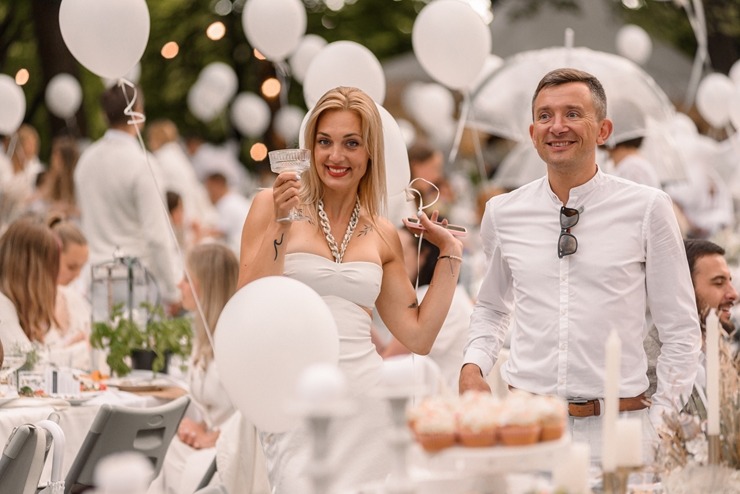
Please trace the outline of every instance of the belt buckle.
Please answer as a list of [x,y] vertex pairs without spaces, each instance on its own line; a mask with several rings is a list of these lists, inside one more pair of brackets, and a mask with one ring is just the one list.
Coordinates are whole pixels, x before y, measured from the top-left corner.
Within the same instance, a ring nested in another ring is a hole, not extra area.
[[592,401],[584,398],[574,398],[568,401],[569,404],[580,405],[585,405]]

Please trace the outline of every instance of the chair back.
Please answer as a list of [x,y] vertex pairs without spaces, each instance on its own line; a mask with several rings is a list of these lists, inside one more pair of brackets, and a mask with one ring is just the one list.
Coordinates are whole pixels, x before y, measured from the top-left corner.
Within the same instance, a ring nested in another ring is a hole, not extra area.
[[15,428],[4,447],[0,461],[0,493],[35,494],[38,487],[44,465],[47,448],[47,435],[44,430],[30,424],[25,424]]
[[94,471],[98,461],[110,454],[131,451],[140,453],[151,461],[155,477],[159,474],[168,448],[190,401],[189,396],[183,396],[164,405],[150,408],[134,408],[105,404],[101,406],[67,474],[65,481],[65,494],[76,493],[93,486]]

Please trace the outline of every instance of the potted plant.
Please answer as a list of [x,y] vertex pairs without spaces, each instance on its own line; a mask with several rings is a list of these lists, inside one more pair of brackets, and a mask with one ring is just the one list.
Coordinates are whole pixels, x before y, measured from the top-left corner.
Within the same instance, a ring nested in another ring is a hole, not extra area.
[[132,369],[132,355],[142,351],[147,352],[153,355],[151,370],[156,373],[164,369],[169,355],[179,355],[186,358],[190,355],[192,344],[192,331],[189,319],[182,317],[167,317],[162,307],[143,302],[140,306],[149,314],[143,328],[132,319],[125,317],[122,304],[116,304],[111,312],[110,321],[93,323],[90,339],[91,347],[107,351],[108,356],[106,360],[113,374],[120,376],[128,375]]

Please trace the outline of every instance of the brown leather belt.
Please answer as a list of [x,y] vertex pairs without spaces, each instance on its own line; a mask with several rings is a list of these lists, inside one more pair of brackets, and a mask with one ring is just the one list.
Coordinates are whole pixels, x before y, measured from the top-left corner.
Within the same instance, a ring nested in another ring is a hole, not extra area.
[[[592,400],[576,400],[568,402],[568,411],[570,416],[582,418],[582,417],[601,416],[601,409],[600,402],[597,398]],[[643,393],[635,397],[619,399],[619,412],[630,411],[635,411],[644,409],[648,407],[650,403]]]

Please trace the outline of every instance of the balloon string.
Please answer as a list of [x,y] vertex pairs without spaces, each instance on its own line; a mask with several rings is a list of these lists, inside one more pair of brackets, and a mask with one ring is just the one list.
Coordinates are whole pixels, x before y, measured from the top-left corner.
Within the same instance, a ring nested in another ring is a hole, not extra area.
[[13,152],[14,154],[15,150],[18,140],[18,133],[14,132],[11,136],[6,152],[6,156],[10,159],[12,160]]
[[[151,177],[155,185],[156,190],[160,191],[161,189],[149,157],[140,129],[140,124],[144,123],[146,119],[144,114],[133,110],[137,95],[136,86],[131,82],[122,78],[118,82],[119,87],[121,87],[127,105],[123,113],[131,118],[126,123],[133,125]],[[169,211],[165,199],[162,194],[158,194],[162,208],[162,211],[167,219],[168,230],[175,246],[176,254],[182,265],[185,277],[191,287],[196,286],[190,274],[181,249],[172,223],[169,219]],[[197,312],[203,324],[207,337],[215,356],[215,346],[211,329],[205,317],[201,302],[199,297],[195,290],[192,290]],[[127,86],[133,89],[133,96],[129,101],[129,96],[125,88]]]
[[[435,184],[421,177],[417,177],[410,182],[408,186],[404,189],[406,193],[407,197],[413,198],[413,194],[417,195],[419,199],[419,203],[418,212],[420,213],[424,210],[434,205],[440,199],[440,190]],[[423,197],[421,193],[418,189],[411,187],[412,184],[418,180],[423,181],[435,189],[436,193],[435,199],[427,205],[424,205],[423,201]],[[423,238],[423,231],[420,231],[420,233],[416,235],[418,237],[417,254],[416,265],[417,263],[417,272],[415,284],[415,289],[418,294],[420,271],[420,257]]]
[[281,61],[275,63],[276,73],[278,79],[280,83],[281,89],[279,96],[281,108],[288,105],[288,96],[290,85],[290,69],[287,63]]
[[[473,126],[472,129],[472,136],[473,144],[475,152],[477,166],[480,177],[480,183],[483,184],[487,181],[487,175],[485,167],[485,164],[479,139],[479,134],[477,128]],[[471,120],[475,121],[474,113],[475,109],[471,103],[470,108],[470,112]]]
[[463,92],[463,103],[460,116],[457,127],[455,137],[448,161],[449,165],[454,165],[455,161],[457,157],[460,144],[462,139],[462,135],[466,124],[471,104],[470,103],[470,98],[467,90]]

